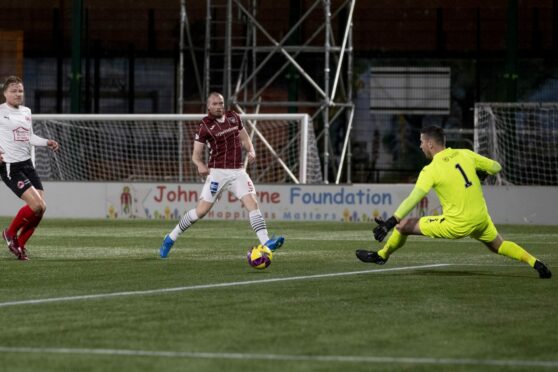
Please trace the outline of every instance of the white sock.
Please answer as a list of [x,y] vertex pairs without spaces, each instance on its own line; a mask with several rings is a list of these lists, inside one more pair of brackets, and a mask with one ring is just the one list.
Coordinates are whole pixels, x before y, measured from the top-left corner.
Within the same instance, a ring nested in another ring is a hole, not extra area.
[[265,221],[260,210],[259,209],[249,212],[250,223],[257,236],[259,240],[262,245],[266,243],[269,239],[268,233]]
[[175,227],[169,234],[170,238],[174,241],[176,241],[179,235],[180,235],[195,223],[199,218],[196,212],[195,208],[190,210],[186,213],[184,215],[179,222]]

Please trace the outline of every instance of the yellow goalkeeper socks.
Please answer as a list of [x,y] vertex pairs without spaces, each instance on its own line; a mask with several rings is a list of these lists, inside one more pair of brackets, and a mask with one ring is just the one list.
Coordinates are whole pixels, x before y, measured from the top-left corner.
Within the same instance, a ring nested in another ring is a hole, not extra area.
[[536,258],[534,257],[525,250],[522,247],[515,243],[510,241],[504,241],[501,245],[498,250],[498,254],[520,261],[524,262],[528,264],[533,268],[536,261]]
[[390,237],[383,248],[377,252],[380,257],[387,260],[391,254],[404,245],[407,239],[407,235],[403,235],[396,229],[394,229]]

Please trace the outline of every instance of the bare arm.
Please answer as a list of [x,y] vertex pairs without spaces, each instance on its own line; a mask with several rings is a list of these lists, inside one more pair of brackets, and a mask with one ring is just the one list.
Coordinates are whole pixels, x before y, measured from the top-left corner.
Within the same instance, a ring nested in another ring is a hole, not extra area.
[[204,164],[203,158],[205,146],[202,142],[194,141],[194,145],[193,149],[192,158],[193,163],[197,166],[199,175],[205,178],[209,173],[209,169],[205,163]]
[[243,128],[239,133],[240,139],[243,146],[246,149],[249,163],[251,163],[255,161],[256,156],[254,148],[250,138],[245,128]]

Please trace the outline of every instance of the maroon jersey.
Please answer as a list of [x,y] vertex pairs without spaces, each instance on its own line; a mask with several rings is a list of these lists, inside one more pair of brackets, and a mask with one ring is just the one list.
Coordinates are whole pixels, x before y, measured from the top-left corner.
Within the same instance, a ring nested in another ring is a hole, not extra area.
[[209,116],[204,117],[200,123],[198,132],[195,136],[195,141],[203,143],[207,145],[210,151],[210,157],[208,163],[208,168],[237,169],[243,167],[242,160],[242,145],[239,137],[239,133],[243,128],[242,122],[237,113],[229,111],[224,114],[225,122],[219,123],[216,118]]

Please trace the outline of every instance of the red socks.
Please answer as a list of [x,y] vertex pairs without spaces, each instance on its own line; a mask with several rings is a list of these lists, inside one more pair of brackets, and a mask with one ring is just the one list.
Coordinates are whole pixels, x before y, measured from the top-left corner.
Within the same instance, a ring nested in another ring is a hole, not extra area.
[[20,245],[24,246],[26,241],[28,240],[41,220],[43,215],[36,215],[34,211],[27,205],[26,205],[19,210],[19,211],[8,228],[7,232],[10,237],[15,237],[20,229],[22,230],[20,235],[18,238]]
[[15,237],[20,229],[25,225],[27,225],[30,221],[34,220],[35,212],[27,205],[23,206],[17,214],[8,228],[7,232],[10,237]]
[[43,214],[39,215],[40,216],[34,215],[34,217],[32,221],[31,221],[21,229],[20,236],[19,234],[18,241],[20,245],[21,246],[25,246],[26,243],[32,235],[42,219]]

